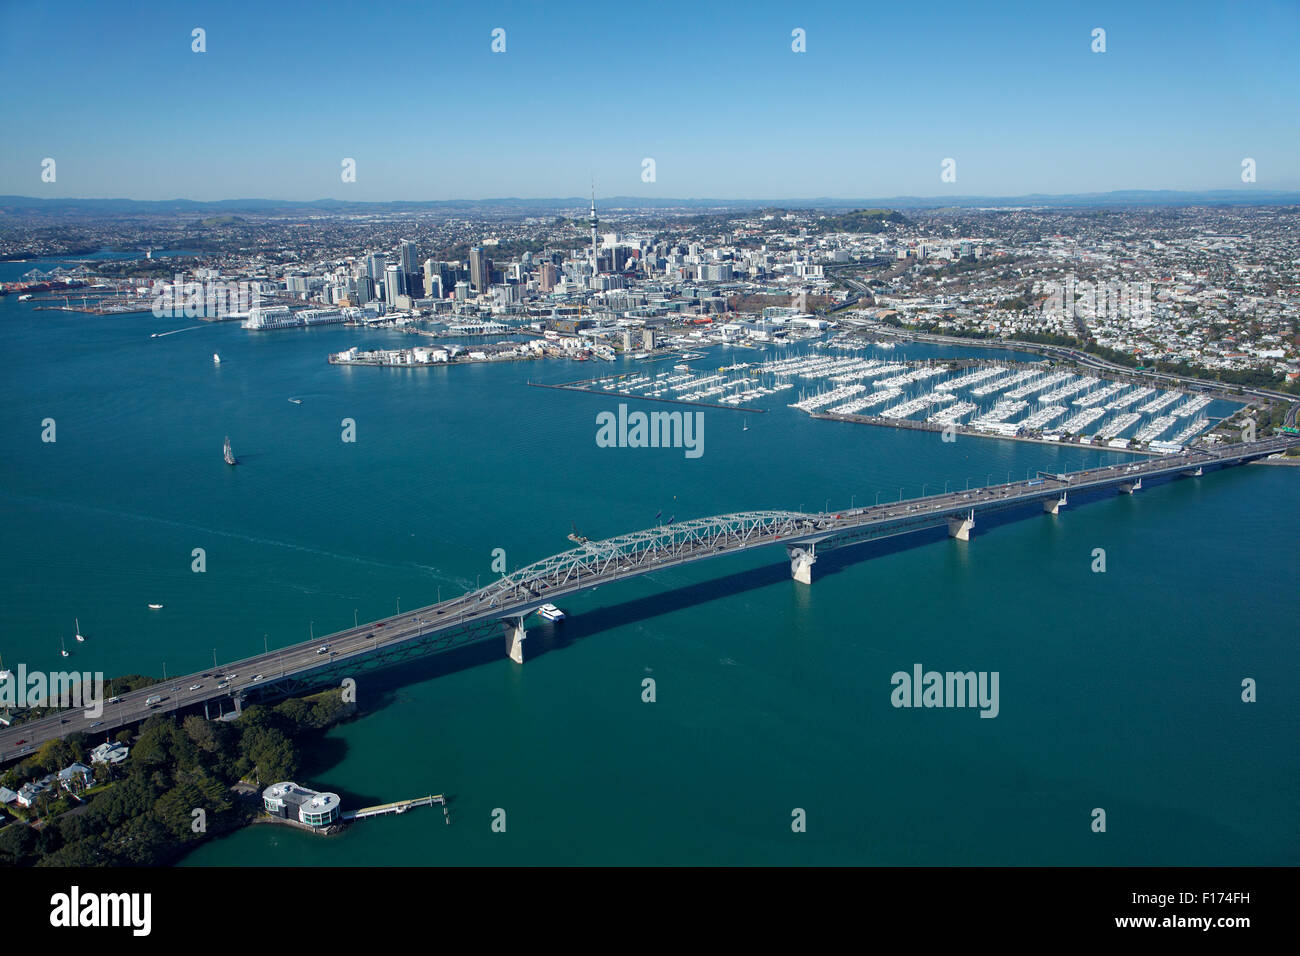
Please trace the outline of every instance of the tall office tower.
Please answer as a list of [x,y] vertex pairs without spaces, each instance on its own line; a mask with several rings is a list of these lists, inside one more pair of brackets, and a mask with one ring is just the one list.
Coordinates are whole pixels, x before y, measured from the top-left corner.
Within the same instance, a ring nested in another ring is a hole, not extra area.
[[412,285],[411,278],[419,272],[415,242],[410,240],[402,240],[400,244],[400,262],[408,289]]
[[385,260],[381,255],[372,253],[366,257],[366,275],[377,285],[383,281],[385,277]]
[[386,267],[385,278],[384,300],[391,306],[395,301],[397,296],[407,293],[404,281],[404,274],[399,265],[394,264]]
[[375,298],[374,290],[375,286],[374,280],[367,276],[363,275],[356,279],[357,295],[357,305],[363,305]]
[[549,292],[553,290],[558,279],[558,271],[555,265],[549,262],[541,265],[539,272],[539,287],[542,292]]
[[484,247],[476,245],[470,248],[470,284],[475,292],[481,293],[486,291],[491,279],[489,263],[485,256]]

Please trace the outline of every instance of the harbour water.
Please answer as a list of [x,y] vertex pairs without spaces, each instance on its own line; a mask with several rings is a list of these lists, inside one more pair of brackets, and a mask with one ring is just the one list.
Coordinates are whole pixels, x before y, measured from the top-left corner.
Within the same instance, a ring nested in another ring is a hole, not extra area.
[[[1065,508],[1062,515],[980,525],[969,544],[933,534],[821,557],[810,588],[791,582],[784,552],[776,549],[665,572],[565,600],[566,622],[530,620],[523,667],[506,660],[499,640],[393,677],[359,679],[361,718],[330,731],[309,753],[300,783],[341,793],[348,809],[420,793],[447,793],[454,825],[429,812],[382,818],[329,840],[273,827],[253,827],[194,851],[186,865],[331,864],[1297,864],[1300,854],[1294,809],[1300,793],[1294,591],[1300,469],[1254,465]],[[760,508],[831,508],[1097,463],[1109,452],[813,421],[774,397],[764,415],[705,409],[705,452],[596,446],[596,414],[627,400],[526,387],[525,381],[570,382],[592,371],[565,361],[419,369],[330,367],[325,356],[351,346],[406,347],[409,336],[339,327],[264,333],[144,315],[101,317],[34,309],[4,297],[0,317],[9,356],[2,382],[0,650],[8,667],[181,674],[317,635],[488,582],[498,547],[511,569],[569,547],[572,528],[593,539],[707,514]],[[983,720],[974,709],[894,709],[890,676],[919,662],[927,669],[1000,672],[1000,714]],[[896,348],[898,358],[960,356],[958,348]],[[77,617],[88,641],[58,658]],[[712,352],[700,370],[760,355]],[[1258,703],[1241,702],[1242,679],[1258,681]],[[239,468],[221,463],[223,436],[230,435]],[[1107,833],[1090,830],[1096,807],[1107,810]],[[794,809],[807,811],[807,833],[791,832]],[[32,266],[3,264],[0,278],[13,279]],[[193,549],[204,548],[206,572],[192,572]],[[43,419],[54,419],[57,441],[42,442]],[[1106,550],[1106,573],[1093,573],[1095,548]],[[655,680],[655,703],[642,702],[644,678]],[[356,442],[340,440],[346,418],[355,421]],[[506,832],[492,830],[495,810],[505,810]]]

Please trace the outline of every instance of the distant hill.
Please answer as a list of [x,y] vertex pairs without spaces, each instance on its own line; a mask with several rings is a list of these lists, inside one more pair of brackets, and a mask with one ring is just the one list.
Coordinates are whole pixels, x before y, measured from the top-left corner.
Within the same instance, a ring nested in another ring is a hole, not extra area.
[[[945,208],[1015,207],[1123,207],[1217,205],[1300,205],[1300,192],[1270,191],[1245,188],[1205,191],[1134,190],[1081,194],[1034,194],[1010,197],[970,196],[917,197],[913,196],[871,199],[846,199],[826,197],[775,199],[658,198],[621,196],[597,198],[598,208],[605,212],[659,211],[719,212],[767,209],[837,211],[870,223],[877,214],[892,210],[929,210]],[[249,198],[212,201],[75,198],[45,198],[0,195],[0,216],[15,215],[83,216],[124,215],[185,215],[209,218],[238,215],[293,216],[316,214],[425,214],[429,213],[512,216],[529,215],[555,215],[588,205],[590,197],[465,199],[422,201],[360,202],[331,199],[300,201]]]

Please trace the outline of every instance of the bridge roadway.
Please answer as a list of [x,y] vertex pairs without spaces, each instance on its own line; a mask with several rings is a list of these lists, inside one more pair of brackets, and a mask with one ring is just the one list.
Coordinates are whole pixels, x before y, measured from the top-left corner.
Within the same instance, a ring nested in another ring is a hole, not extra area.
[[[793,578],[809,584],[818,546],[836,547],[947,525],[951,536],[967,540],[976,515],[1040,503],[1053,514],[1074,493],[1110,488],[1137,492],[1142,480],[1200,473],[1201,469],[1246,463],[1300,444],[1300,439],[1287,437],[1055,475],[1040,472],[1037,478],[824,514],[776,511],[746,512],[687,521],[595,542],[578,539],[580,546],[518,570],[465,595],[207,671],[179,677],[111,699],[101,715],[87,716],[78,708],[0,730],[0,763],[21,757],[47,741],[79,730],[95,736],[141,721],[154,712],[186,711],[220,702],[222,708],[267,689],[273,693],[358,673],[367,658],[415,656],[500,634],[499,623],[504,623],[507,654],[523,663],[524,618],[545,603],[604,584],[713,557],[778,544],[787,546]],[[165,699],[151,709],[144,701],[157,694]]]

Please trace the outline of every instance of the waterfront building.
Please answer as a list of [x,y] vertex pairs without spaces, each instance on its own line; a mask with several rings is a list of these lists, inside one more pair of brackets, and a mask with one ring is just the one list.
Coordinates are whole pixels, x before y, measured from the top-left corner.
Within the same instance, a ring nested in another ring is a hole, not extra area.
[[273,816],[298,822],[314,827],[323,827],[339,821],[340,815],[340,797],[334,793],[315,791],[289,781],[274,784],[263,791],[264,810]]

